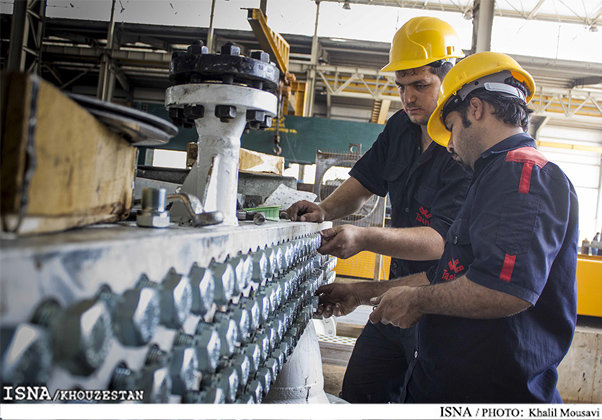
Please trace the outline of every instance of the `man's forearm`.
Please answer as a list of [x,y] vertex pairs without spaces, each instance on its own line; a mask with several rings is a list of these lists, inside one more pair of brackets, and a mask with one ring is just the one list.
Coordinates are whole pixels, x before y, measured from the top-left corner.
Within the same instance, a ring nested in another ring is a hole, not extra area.
[[353,286],[356,290],[357,295],[360,299],[362,305],[370,305],[370,299],[381,295],[391,288],[402,286],[424,286],[429,284],[428,278],[427,278],[425,273],[419,273],[396,279],[374,282],[376,281],[370,281],[353,283]]
[[421,261],[436,260],[440,259],[444,248],[444,239],[438,232],[429,227],[395,228],[384,228],[373,227],[369,228],[364,228],[365,240],[364,238],[365,250],[397,258],[416,261]]
[[415,304],[420,312],[424,314],[433,314],[478,319],[490,319],[510,316],[529,308],[531,303],[512,295],[482,286],[469,280],[465,275],[455,280],[424,287],[412,288],[408,299]]
[[370,191],[363,187],[361,183],[354,178],[350,177],[325,199],[318,205],[325,211],[325,220],[336,220],[354,213],[361,208],[364,203],[373,195]]

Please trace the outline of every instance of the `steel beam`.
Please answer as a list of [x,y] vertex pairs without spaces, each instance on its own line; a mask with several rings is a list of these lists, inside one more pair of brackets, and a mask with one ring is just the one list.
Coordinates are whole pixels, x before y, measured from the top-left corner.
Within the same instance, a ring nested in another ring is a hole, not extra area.
[[[510,7],[502,8],[499,4],[495,11],[495,16],[507,17],[525,19],[532,19],[540,21],[547,21],[557,23],[568,23],[585,25],[591,29],[597,27],[602,13],[602,7],[600,7],[593,17],[586,16],[582,16],[574,12],[571,14],[549,13],[539,13],[540,3],[529,10],[522,10]],[[432,2],[421,0],[348,0],[352,4],[358,4],[395,7],[402,8],[451,12],[459,13],[465,16],[469,16],[472,11],[471,6],[465,6],[456,1],[444,2],[440,1]],[[320,0],[322,1],[335,2],[340,3],[340,0]]]
[[274,59],[282,73],[286,74],[288,71],[290,47],[287,41],[279,34],[271,29],[267,24],[267,20],[263,13],[260,9],[252,9],[248,9],[248,20],[262,49],[269,53],[272,58]]
[[473,20],[473,33],[471,53],[476,53],[486,51],[490,51],[491,47],[491,36],[493,23],[495,0],[474,0],[472,12]]
[[[37,73],[41,72],[41,49],[43,38],[46,0],[22,0],[14,2],[13,11],[13,15],[11,23],[11,37],[8,54],[7,71],[25,71]],[[28,61],[28,55],[34,58]]]

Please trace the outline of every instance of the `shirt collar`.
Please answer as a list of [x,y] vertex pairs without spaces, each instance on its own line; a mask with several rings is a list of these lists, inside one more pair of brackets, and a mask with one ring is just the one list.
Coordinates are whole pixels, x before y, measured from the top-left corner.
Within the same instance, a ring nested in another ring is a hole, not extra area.
[[520,147],[536,147],[536,143],[534,139],[526,133],[520,133],[511,136],[499,142],[481,154],[480,158],[475,162],[474,169],[474,179],[479,172],[485,167],[490,159],[500,154],[504,154]]

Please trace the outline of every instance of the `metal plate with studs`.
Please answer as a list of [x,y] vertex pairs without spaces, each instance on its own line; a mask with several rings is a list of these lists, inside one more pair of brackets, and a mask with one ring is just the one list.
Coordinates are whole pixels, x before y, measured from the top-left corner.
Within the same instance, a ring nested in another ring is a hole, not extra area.
[[[3,315],[1,319],[2,384],[15,385],[33,382],[46,385],[51,394],[58,389],[85,389],[145,390],[143,402],[190,402],[194,403],[259,402],[264,398],[312,317],[313,292],[327,279],[332,260],[315,255],[319,237],[318,231],[331,224],[280,222],[259,227],[250,223],[235,227],[217,227],[204,231],[175,226],[152,232],[127,222],[117,225],[96,226],[60,234],[0,241],[0,285],[3,295]],[[239,283],[241,289],[220,295],[208,287],[218,280],[211,268],[241,258],[251,262],[256,252],[264,257],[283,248],[295,249],[293,241],[311,243],[313,251],[300,254],[295,258],[282,258],[278,277],[260,269],[261,276],[247,274],[253,281]]]

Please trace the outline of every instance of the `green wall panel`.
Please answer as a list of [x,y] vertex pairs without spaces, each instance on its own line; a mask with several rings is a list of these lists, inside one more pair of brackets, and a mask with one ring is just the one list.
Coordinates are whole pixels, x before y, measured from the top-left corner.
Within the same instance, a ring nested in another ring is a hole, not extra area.
[[[314,163],[316,150],[336,152],[347,152],[349,144],[361,144],[361,149],[363,153],[370,147],[384,127],[377,124],[355,122],[309,117],[286,116],[281,118],[280,131],[280,146],[282,150],[281,156],[285,157],[287,164],[291,162],[309,164]],[[276,131],[274,120],[274,127],[263,131],[251,130],[243,135],[241,139],[242,147],[264,153],[274,154],[274,138]],[[168,144],[159,148],[174,150],[186,150],[186,143],[197,140],[196,130],[180,128],[178,135],[171,140]],[[168,120],[168,113],[162,105],[156,104],[139,104],[137,108]]]

